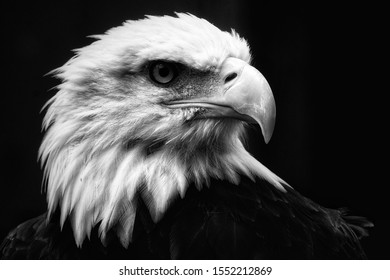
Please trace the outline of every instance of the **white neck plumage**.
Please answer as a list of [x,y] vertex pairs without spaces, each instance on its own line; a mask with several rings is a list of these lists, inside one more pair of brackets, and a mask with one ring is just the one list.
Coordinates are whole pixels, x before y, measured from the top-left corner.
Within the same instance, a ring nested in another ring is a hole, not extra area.
[[253,179],[258,177],[268,181],[278,189],[284,192],[283,181],[248,153],[239,139],[235,138],[231,142],[228,150],[222,154],[212,153],[202,153],[187,159],[180,153],[167,147],[162,147],[151,154],[147,154],[147,147],[141,144],[137,144],[125,149],[121,146],[112,146],[91,155],[91,145],[87,142],[70,145],[55,152],[51,152],[46,163],[45,170],[47,182],[47,196],[49,213],[54,212],[59,205],[61,209],[61,225],[68,217],[72,224],[77,245],[81,246],[86,236],[90,235],[92,228],[101,222],[99,230],[103,241],[108,230],[115,225],[118,236],[123,246],[127,247],[131,240],[137,205],[137,193],[141,196],[147,206],[154,221],[157,222],[163,215],[172,201],[179,195],[183,198],[190,183],[194,183],[199,189],[208,184],[210,178],[225,180],[238,185],[240,180],[240,175],[246,176]]

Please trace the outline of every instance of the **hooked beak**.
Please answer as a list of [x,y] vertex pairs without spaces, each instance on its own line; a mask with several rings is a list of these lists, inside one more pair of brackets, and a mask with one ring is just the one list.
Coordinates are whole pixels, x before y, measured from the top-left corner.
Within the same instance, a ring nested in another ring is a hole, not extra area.
[[223,84],[223,91],[220,95],[172,101],[167,104],[170,108],[197,107],[201,107],[206,109],[201,118],[219,118],[223,117],[234,118],[250,122],[256,122],[260,125],[265,142],[268,143],[272,135],[274,129],[276,113],[276,108],[274,98],[270,86],[262,74],[255,68],[240,59],[234,58],[227,58],[223,64],[220,73]]

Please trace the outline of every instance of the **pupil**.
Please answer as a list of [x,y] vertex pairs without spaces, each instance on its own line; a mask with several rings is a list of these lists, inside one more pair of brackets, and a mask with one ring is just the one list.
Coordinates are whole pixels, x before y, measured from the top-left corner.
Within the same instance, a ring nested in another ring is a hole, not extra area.
[[159,68],[159,75],[162,77],[166,77],[168,76],[170,71],[169,72],[169,68],[163,65],[160,65]]

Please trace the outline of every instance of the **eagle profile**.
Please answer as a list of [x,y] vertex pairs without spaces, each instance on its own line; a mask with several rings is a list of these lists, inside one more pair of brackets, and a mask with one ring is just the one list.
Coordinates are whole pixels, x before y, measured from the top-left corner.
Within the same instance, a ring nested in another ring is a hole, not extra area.
[[89,46],[76,50],[76,55],[64,65],[52,72],[62,81],[55,96],[46,105],[47,109],[43,124],[46,133],[39,151],[39,156],[43,167],[48,206],[47,213],[23,223],[11,232],[0,247],[3,258],[58,259],[98,258],[183,259],[250,259],[365,258],[359,239],[367,234],[366,228],[373,225],[364,218],[346,215],[345,211],[327,209],[304,197],[248,153],[243,144],[247,123],[258,123],[266,142],[270,141],[275,123],[276,109],[271,89],[262,74],[252,66],[249,45],[235,31],[223,32],[207,21],[188,14],[179,13],[174,16],[149,16],[139,21],[129,21],[98,36],[92,36],[97,40]]

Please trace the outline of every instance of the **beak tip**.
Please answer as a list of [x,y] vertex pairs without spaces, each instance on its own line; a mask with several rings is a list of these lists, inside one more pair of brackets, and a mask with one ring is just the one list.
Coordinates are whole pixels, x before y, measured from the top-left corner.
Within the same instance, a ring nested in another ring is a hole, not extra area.
[[273,132],[271,131],[267,133],[264,133],[263,131],[263,137],[266,144],[268,144],[270,141],[272,137]]
[[275,123],[275,114],[272,114],[272,116],[267,118],[265,118],[258,122],[260,125],[260,126],[263,136],[265,143],[268,144],[272,137],[274,131]]

